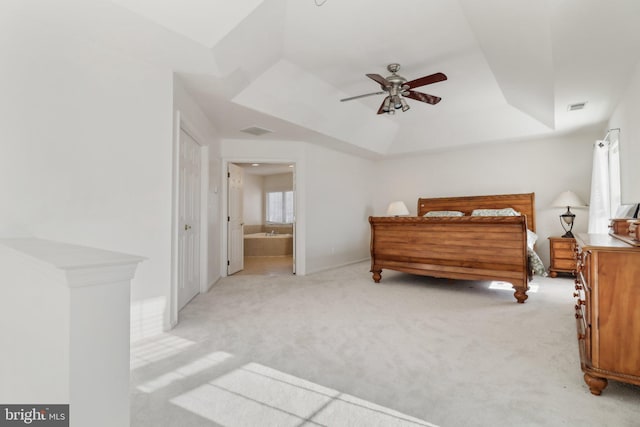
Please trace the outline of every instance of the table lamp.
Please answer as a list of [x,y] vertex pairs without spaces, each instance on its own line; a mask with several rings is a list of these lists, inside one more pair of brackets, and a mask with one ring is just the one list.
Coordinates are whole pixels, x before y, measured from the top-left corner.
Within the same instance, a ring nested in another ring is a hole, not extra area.
[[402,216],[409,215],[409,212],[404,202],[400,201],[395,201],[391,203],[390,203],[387,210],[387,216]]
[[570,211],[570,207],[583,207],[587,205],[573,192],[568,190],[559,194],[553,201],[551,205],[554,207],[567,207],[567,211],[560,215],[560,221],[565,233],[562,237],[565,238],[573,238],[574,236],[572,230],[575,218],[575,214]]

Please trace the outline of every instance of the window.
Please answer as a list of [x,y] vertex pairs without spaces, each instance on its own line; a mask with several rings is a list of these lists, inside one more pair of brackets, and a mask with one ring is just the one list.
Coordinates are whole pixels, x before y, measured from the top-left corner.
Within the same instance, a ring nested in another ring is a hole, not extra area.
[[293,191],[286,191],[282,192],[266,192],[266,223],[293,223],[294,214],[293,199]]

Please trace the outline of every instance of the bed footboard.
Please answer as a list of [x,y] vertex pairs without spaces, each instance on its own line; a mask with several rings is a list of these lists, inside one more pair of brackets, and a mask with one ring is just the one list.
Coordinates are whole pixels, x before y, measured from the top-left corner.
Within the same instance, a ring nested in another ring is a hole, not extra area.
[[483,217],[466,216],[462,217],[370,217],[371,233],[371,270],[375,283],[381,282],[383,268],[415,274],[452,279],[504,281],[512,284],[515,291],[514,295],[518,303],[523,303],[528,298],[527,294],[529,277],[527,257],[527,216],[493,217]]

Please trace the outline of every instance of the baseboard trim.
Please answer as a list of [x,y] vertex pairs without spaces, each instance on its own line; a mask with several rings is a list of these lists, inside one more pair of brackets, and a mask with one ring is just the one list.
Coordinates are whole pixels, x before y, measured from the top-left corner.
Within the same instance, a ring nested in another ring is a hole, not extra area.
[[322,272],[338,268],[344,267],[355,264],[370,260],[370,257],[367,257],[356,260],[350,261],[343,263],[337,264],[316,269],[310,271],[308,270],[306,271],[306,275],[319,273]]

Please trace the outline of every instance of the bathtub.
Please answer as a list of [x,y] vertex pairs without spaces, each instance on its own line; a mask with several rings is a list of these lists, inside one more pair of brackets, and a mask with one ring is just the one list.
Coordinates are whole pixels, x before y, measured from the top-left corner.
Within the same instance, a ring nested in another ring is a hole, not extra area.
[[279,256],[292,255],[293,251],[293,234],[271,234],[263,232],[258,233],[244,234],[244,256]]

